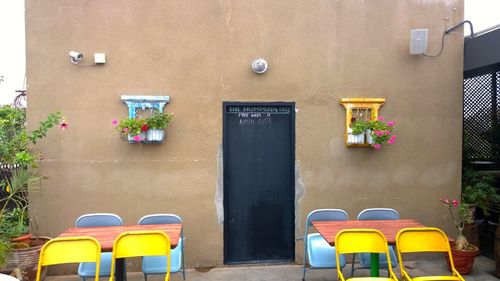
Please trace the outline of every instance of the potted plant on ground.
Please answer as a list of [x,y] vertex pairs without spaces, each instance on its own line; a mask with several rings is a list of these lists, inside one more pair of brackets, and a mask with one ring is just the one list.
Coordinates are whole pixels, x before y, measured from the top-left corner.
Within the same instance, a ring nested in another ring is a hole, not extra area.
[[[471,272],[475,258],[479,252],[479,248],[473,244],[469,243],[467,239],[463,234],[464,227],[466,223],[472,221],[471,214],[469,210],[469,206],[465,202],[460,202],[456,199],[451,200],[440,198],[440,201],[447,207],[454,224],[458,231],[458,235],[454,241],[450,243],[451,250],[454,264],[455,267],[460,274],[468,274]],[[457,215],[454,214],[453,208],[457,208]]]
[[171,121],[172,121],[173,115],[172,113],[166,113],[158,111],[155,111],[152,115],[145,120],[145,122],[148,127],[147,134],[147,140],[153,142],[163,142],[166,135],[165,129],[169,126]]

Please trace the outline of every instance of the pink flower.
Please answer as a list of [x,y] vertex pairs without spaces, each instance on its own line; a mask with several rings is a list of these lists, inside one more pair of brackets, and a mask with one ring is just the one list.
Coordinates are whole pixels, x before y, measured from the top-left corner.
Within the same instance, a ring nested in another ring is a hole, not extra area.
[[395,141],[395,139],[391,139],[393,138],[390,139],[386,142],[389,144],[393,144]]
[[446,204],[450,204],[451,202],[450,203],[449,199],[445,199],[443,202]]
[[384,121],[384,118],[382,116],[378,116],[377,119],[379,121]]
[[124,133],[128,133],[129,129],[126,127],[122,129],[123,134]]
[[385,135],[390,135],[391,131],[387,130],[385,131]]
[[115,126],[118,124],[118,120],[117,119],[113,119],[112,121],[112,125],[116,125]]
[[139,135],[135,135],[134,137],[133,135],[133,140],[138,142],[142,140],[142,137]]
[[377,130],[376,132],[375,130],[375,134],[379,137],[383,136],[384,134],[384,132],[382,131]]
[[396,121],[389,121],[388,123],[387,121],[387,126],[391,126],[390,127],[394,126],[395,122]]
[[59,126],[60,129],[64,130],[68,128],[69,126],[69,125],[66,120],[63,119],[60,123]]
[[392,135],[390,138],[392,141],[393,139],[393,143],[396,139],[396,135]]
[[452,201],[452,205],[455,207],[457,207],[459,203],[457,199],[453,199]]
[[376,144],[373,146],[375,150],[380,150],[382,147],[382,145],[380,144]]

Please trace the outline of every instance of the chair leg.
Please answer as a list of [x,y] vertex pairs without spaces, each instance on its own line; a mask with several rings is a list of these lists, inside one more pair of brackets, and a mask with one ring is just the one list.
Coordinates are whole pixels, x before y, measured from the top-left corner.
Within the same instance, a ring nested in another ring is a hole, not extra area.
[[84,281],[86,281],[86,277],[85,276],[81,276],[83,280]]
[[354,267],[355,259],[355,254],[356,256],[355,252],[352,256],[351,272],[351,278],[353,277],[355,269]]
[[147,281],[147,275],[148,274],[144,273],[144,277],[145,281]]

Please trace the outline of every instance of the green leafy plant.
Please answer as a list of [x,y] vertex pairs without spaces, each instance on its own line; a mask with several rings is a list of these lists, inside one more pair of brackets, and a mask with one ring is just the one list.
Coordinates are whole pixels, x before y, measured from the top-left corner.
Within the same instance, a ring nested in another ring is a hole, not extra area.
[[495,177],[491,174],[479,172],[471,169],[465,168],[462,173],[462,201],[472,207],[477,207],[481,208],[487,217],[491,211],[500,211],[500,196],[495,185]]
[[369,133],[372,139],[372,144],[373,148],[377,150],[381,149],[383,144],[392,144],[396,142],[396,137],[393,133],[395,122],[393,121],[385,122],[383,117],[379,116],[376,120],[372,120],[368,121],[364,120],[352,120],[351,127],[353,135],[357,135],[367,133]]
[[33,165],[39,157],[39,155],[33,154],[29,151],[29,144],[36,144],[38,140],[39,140],[47,135],[48,130],[58,123],[61,129],[66,129],[68,125],[60,112],[51,113],[48,115],[46,120],[40,122],[40,126],[31,132],[28,131],[26,127],[26,110],[23,108],[16,108],[9,105],[0,106],[0,163],[5,164]]
[[171,113],[167,113],[163,112],[155,111],[152,116],[148,117],[145,121],[149,128],[150,129],[163,129],[167,128],[172,120],[173,116],[173,114]]
[[[460,202],[456,199],[451,200],[443,198],[438,199],[446,206],[457,230],[458,230],[458,235],[454,242],[455,249],[460,250],[472,250],[474,247],[471,245],[463,234],[463,230],[466,223],[470,222],[472,219],[470,211],[470,206],[466,203]],[[457,208],[457,215],[454,214],[453,208]]]
[[[124,135],[128,135],[135,136],[141,134],[141,132],[145,132],[148,128],[146,124],[144,119],[138,118],[128,118],[126,119],[120,120],[116,128],[119,133]],[[113,120],[112,124],[116,124],[118,120]]]

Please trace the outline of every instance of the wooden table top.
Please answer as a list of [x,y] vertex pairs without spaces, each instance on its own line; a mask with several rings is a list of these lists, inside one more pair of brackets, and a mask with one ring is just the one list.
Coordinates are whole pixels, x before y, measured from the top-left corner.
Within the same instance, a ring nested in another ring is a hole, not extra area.
[[106,252],[112,251],[115,238],[120,234],[127,231],[150,230],[160,230],[165,232],[170,238],[171,247],[174,248],[178,243],[182,226],[182,224],[154,224],[150,225],[137,225],[115,226],[91,227],[74,227],[66,229],[63,233],[57,237],[91,236],[98,240],[101,246],[101,251]]
[[395,244],[396,236],[399,230],[403,228],[414,227],[423,227],[425,226],[412,219],[402,219],[400,220],[359,220],[337,221],[312,221],[312,224],[325,240],[327,240],[330,245],[334,245],[336,234],[343,229],[354,228],[367,228],[376,229],[382,232],[386,237],[388,244]]

